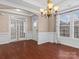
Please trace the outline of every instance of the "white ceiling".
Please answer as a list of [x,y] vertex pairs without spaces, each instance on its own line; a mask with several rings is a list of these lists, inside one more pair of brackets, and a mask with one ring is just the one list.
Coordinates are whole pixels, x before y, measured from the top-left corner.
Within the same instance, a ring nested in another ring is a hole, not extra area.
[[73,8],[78,8],[79,4],[79,0],[67,0],[62,3],[60,4],[59,5],[61,9],[61,10],[65,10]]
[[13,7],[4,5],[0,4],[0,9],[16,9]]
[[[23,15],[27,15],[32,16],[34,14],[28,11],[19,9],[9,6],[0,4],[0,14],[2,12],[13,13]],[[19,11],[18,12],[18,10],[19,10]]]
[[[4,13],[15,14],[28,16],[32,16],[34,14],[32,13],[24,10],[16,9],[0,9],[0,13],[4,12],[2,13],[6,12]],[[19,11],[18,12],[18,10],[19,10]]]
[[[46,7],[47,3],[47,0],[21,0],[24,1],[37,6],[41,8],[44,7]],[[64,3],[62,2],[66,0],[53,0],[54,5],[55,4],[57,4]]]
[[[32,16],[33,14],[33,13],[23,9],[17,8],[19,7],[15,7],[14,8],[15,4],[13,4],[14,6],[9,5],[10,3],[5,2],[7,3],[6,5],[4,1],[1,3],[0,1],[0,13],[3,12],[11,13],[15,14],[13,13],[17,14],[22,15]],[[17,11],[17,9],[19,10],[21,11]]]
[[[47,4],[47,0],[0,0],[0,4],[7,5],[12,7],[9,8],[14,7],[14,8],[20,8],[20,9],[23,9],[36,14],[36,13],[40,13],[40,11],[39,10],[40,8],[45,8]],[[53,0],[54,5],[58,5],[60,7],[60,10],[65,10],[79,5],[79,0]],[[5,6],[2,6],[1,8],[6,8]],[[7,8],[8,8],[8,7]]]
[[[79,6],[79,0],[52,0],[54,5],[56,5],[60,7],[60,11],[63,10],[69,9],[70,8]],[[47,0],[23,0],[21,1],[27,2],[38,7],[40,8],[38,9],[42,8],[46,8],[47,2]]]
[[[77,6],[79,5],[79,0],[52,0],[53,2],[53,4],[57,5],[64,9],[65,7],[65,9],[68,8],[72,7]],[[46,7],[47,1],[48,0],[21,0],[24,1],[37,6],[40,7]]]

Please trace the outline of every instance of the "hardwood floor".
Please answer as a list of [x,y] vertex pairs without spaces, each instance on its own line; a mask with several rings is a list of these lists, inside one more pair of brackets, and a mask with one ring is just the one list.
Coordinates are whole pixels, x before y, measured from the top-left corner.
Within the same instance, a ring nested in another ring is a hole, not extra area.
[[42,44],[38,46],[36,41],[30,40],[26,41],[28,40],[23,41],[13,42],[8,44],[0,45],[0,59],[79,59],[79,49],[74,48],[66,46],[60,44],[46,43]]

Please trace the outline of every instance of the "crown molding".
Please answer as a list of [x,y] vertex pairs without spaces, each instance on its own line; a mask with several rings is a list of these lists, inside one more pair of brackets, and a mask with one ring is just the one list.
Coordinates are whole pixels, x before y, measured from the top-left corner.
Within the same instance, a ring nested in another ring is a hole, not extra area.
[[[8,6],[15,8],[16,8],[20,9],[25,10],[33,14],[38,14],[39,13],[39,9],[37,10],[34,8],[34,9],[30,7],[35,7],[33,6],[35,5],[30,5],[28,2],[29,6],[25,6],[15,3],[9,2],[7,0],[5,1],[6,0],[1,0],[0,3],[0,4]],[[27,5],[27,3],[25,4]],[[20,1],[20,3],[21,3],[21,2]]]

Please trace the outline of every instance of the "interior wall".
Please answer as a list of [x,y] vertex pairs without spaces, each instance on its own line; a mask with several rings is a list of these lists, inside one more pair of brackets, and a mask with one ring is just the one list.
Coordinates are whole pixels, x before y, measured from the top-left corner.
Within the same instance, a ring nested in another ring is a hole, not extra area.
[[4,33],[9,32],[9,23],[8,25],[9,20],[9,16],[5,15],[0,15],[0,33]]
[[48,21],[47,17],[43,16],[40,16],[39,14],[38,18],[39,16],[38,21],[38,32],[48,32]]
[[0,44],[4,43],[8,43],[6,42],[10,41],[9,30],[9,16],[7,15],[0,15]]
[[56,33],[55,29],[56,23],[56,21],[53,14],[52,16],[51,16],[48,18],[44,16],[39,16],[38,25],[38,44],[41,44],[47,42],[54,42],[55,37]]
[[[22,18],[19,18],[20,15],[15,15],[15,14],[7,14],[7,13],[4,13],[4,15],[0,15],[0,44],[6,44],[6,43],[10,43],[10,42],[17,41],[17,38],[16,39],[11,39],[11,18],[13,20],[21,19],[24,20],[23,16]],[[30,16],[26,16],[27,19],[29,19],[25,23],[24,25],[27,25],[28,27],[24,28],[24,31],[27,37],[25,39],[24,38],[23,39],[19,39],[19,40],[32,39],[32,18]],[[28,23],[26,24],[26,23]],[[25,17],[25,16],[24,16]],[[28,24],[28,25],[27,24]]]

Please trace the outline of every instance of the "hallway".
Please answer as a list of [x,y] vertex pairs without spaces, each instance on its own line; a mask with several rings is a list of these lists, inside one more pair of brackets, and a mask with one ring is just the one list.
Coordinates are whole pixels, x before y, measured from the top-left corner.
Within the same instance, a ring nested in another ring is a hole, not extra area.
[[79,49],[77,49],[63,45],[59,44],[58,45],[53,43],[46,43],[39,45],[37,45],[37,42],[32,40],[26,40],[22,41],[12,42],[8,44],[0,45],[0,59],[79,59]]

